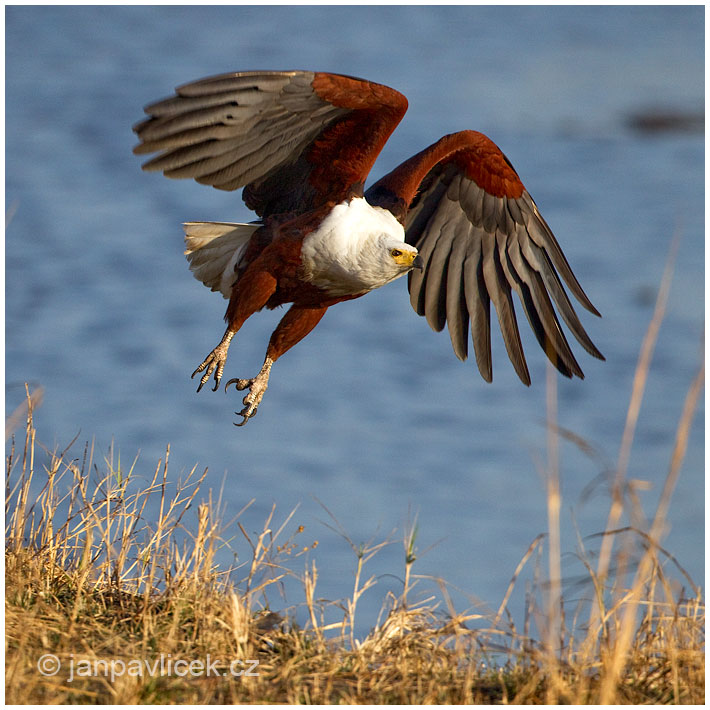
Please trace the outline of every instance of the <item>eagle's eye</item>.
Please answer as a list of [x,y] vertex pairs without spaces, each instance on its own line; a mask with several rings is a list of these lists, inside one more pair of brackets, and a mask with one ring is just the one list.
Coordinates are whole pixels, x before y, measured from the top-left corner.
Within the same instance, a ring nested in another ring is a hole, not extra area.
[[401,250],[397,249],[392,249],[391,252],[391,256],[395,258],[396,258],[402,255],[402,254]]

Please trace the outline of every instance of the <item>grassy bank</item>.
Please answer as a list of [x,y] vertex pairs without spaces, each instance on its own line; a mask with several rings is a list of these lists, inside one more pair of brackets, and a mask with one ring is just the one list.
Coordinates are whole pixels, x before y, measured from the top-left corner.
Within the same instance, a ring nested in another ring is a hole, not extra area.
[[[414,561],[412,531],[404,550],[401,597],[385,599],[382,619],[365,638],[355,639],[353,625],[358,599],[371,583],[366,570],[368,557],[378,550],[361,550],[351,598],[341,602],[342,622],[326,625],[317,589],[318,572],[312,551],[307,565],[300,527],[272,511],[259,535],[249,535],[236,518],[230,530],[224,529],[216,507],[200,490],[205,475],[193,470],[176,486],[170,484],[169,451],[150,474],[108,459],[98,466],[90,449],[47,452],[37,443],[29,394],[24,437],[12,441],[6,471],[6,702],[11,703],[542,703],[704,703],[704,604],[700,592],[658,543],[702,378],[700,374],[691,387],[661,505],[647,530],[614,530],[625,496],[611,502],[609,524],[597,554],[586,559],[589,593],[584,604],[563,599],[560,582],[564,575],[555,528],[559,501],[554,472],[548,475],[550,530],[535,541],[521,561],[522,568],[545,544],[550,574],[539,571],[540,589],[531,595],[528,617],[534,618],[539,638],[518,630],[506,613],[507,596],[490,619],[453,610],[442,587],[441,598],[413,605],[409,598]],[[299,578],[306,623],[299,627],[287,612],[267,608],[265,592],[288,577]],[[235,534],[247,539],[251,558],[233,570],[220,570],[214,556]]]

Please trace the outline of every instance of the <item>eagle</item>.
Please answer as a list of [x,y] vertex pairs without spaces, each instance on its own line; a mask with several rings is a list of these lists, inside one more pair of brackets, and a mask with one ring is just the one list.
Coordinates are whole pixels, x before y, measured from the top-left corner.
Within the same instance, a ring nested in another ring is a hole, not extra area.
[[133,127],[140,141],[134,154],[156,154],[141,167],[174,178],[194,178],[197,182],[230,191],[242,188],[244,204],[260,218],[250,223],[185,222],[186,257],[196,279],[228,299],[225,334],[191,376],[201,375],[197,392],[214,376],[214,391],[219,387],[232,339],[252,313],[291,304],[269,339],[263,366],[254,378],[228,380],[245,394],[239,427],[255,415],[267,388],[272,367],[281,356],[311,332],[332,305],[361,296],[407,274],[411,304],[436,332],[447,327],[456,357],[467,359],[469,323],[476,363],[484,380],[492,382],[490,302],[494,307],[509,359],[523,384],[531,384],[512,299],[513,290],[543,351],[563,376],[584,378],[559,322],[557,312],[583,348],[595,358],[604,359],[583,328],[563,284],[589,313],[600,315],[582,289],[553,234],[509,160],[489,137],[469,129],[447,135],[407,160],[365,190],[365,182],[375,160],[409,106],[404,95],[384,85],[349,76],[312,71],[244,71],[213,76],[178,87],[174,96],[146,106],[147,117]]

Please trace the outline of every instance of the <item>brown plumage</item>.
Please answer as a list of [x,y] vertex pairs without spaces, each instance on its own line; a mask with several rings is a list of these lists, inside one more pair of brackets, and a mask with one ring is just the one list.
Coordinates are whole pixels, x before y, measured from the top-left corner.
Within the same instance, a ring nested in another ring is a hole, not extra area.
[[180,86],[173,97],[146,107],[149,118],[133,127],[141,141],[134,153],[159,153],[142,167],[176,178],[188,178],[228,191],[244,187],[243,200],[262,219],[253,224],[187,223],[188,259],[197,278],[229,298],[224,338],[192,375],[203,372],[198,392],[214,373],[215,390],[221,379],[231,339],[248,317],[262,308],[293,304],[271,336],[262,370],[254,379],[228,381],[250,392],[244,397],[243,424],[254,414],[265,392],[272,364],[314,328],[330,305],[358,297],[408,272],[412,306],[437,332],[447,325],[455,353],[461,360],[467,358],[469,321],[477,364],[484,379],[491,381],[490,301],[495,307],[508,355],[523,383],[530,384],[511,295],[515,290],[541,347],[562,375],[584,377],[558,321],[554,306],[578,341],[593,356],[603,359],[582,326],[563,287],[562,280],[586,309],[599,315],[579,285],[553,235],[508,159],[489,138],[470,129],[446,136],[400,165],[364,193],[364,183],[379,153],[408,108],[406,98],[391,88],[363,80],[334,74],[294,71],[230,73]]

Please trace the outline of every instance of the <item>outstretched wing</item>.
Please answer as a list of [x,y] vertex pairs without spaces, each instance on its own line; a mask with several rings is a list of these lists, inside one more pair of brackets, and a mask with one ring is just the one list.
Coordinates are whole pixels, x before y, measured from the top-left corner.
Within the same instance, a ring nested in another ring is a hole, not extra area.
[[466,131],[446,136],[398,167],[367,191],[368,202],[390,209],[405,227],[407,241],[418,248],[425,265],[423,271],[410,273],[409,287],[412,306],[419,315],[424,315],[432,328],[440,332],[447,323],[454,351],[461,360],[467,357],[469,320],[477,365],[485,380],[492,380],[490,321],[490,301],[494,304],[508,355],[522,382],[530,383],[511,294],[515,290],[540,345],[556,368],[566,377],[584,377],[561,328],[553,304],[577,340],[593,357],[604,359],[583,328],[559,277],[585,308],[596,315],[600,315],[581,288],[555,238],[509,161],[494,143],[480,132]]
[[133,127],[141,142],[134,150],[135,154],[160,153],[142,166],[146,170],[161,171],[170,178],[190,178],[223,190],[233,190],[246,186],[243,196],[247,206],[261,216],[290,212],[302,213],[330,200],[339,202],[354,193],[362,195],[362,186],[378,154],[406,111],[407,101],[400,93],[379,84],[335,74],[294,71],[283,72],[268,71],[231,73],[205,79],[179,87],[175,96],[147,106],[145,111],[151,116]]

